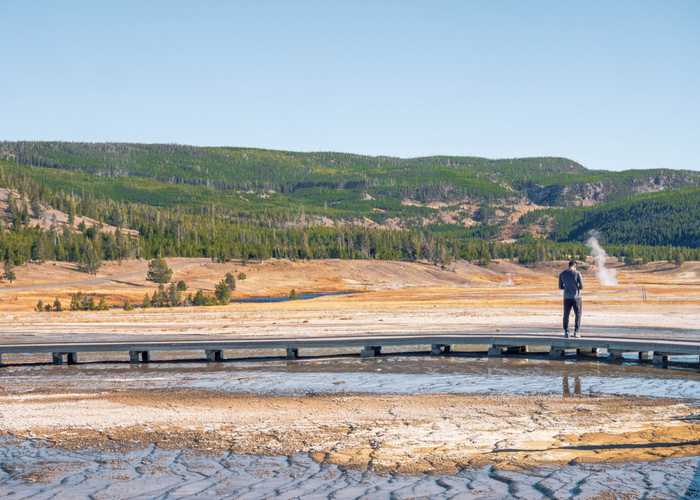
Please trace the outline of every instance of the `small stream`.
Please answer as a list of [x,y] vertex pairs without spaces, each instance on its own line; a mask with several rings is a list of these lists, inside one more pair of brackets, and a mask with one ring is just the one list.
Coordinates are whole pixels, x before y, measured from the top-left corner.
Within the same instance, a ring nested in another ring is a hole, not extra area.
[[216,363],[194,362],[163,362],[135,365],[124,363],[88,363],[71,366],[35,365],[4,366],[0,380],[0,391],[17,393],[41,390],[91,390],[96,391],[186,388],[263,395],[286,395],[355,393],[374,394],[491,394],[500,393],[520,395],[543,394],[596,394],[653,397],[672,397],[700,403],[700,371],[685,368],[665,369],[634,363],[622,364],[576,360],[556,361],[540,358],[443,357],[420,356],[388,356],[362,360],[355,357],[337,357],[287,361],[278,359],[259,362],[245,360]]
[[276,303],[297,300],[309,300],[321,297],[332,296],[341,296],[350,295],[362,292],[342,291],[337,291],[333,292],[317,292],[299,293],[293,296],[289,295],[285,296],[261,296],[245,297],[234,299],[234,302],[245,303]]

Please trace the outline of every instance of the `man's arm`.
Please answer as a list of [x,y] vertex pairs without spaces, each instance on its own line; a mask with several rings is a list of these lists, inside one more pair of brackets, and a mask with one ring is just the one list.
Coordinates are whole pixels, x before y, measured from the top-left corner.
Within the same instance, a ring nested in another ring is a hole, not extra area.
[[561,273],[559,276],[559,289],[562,290],[564,289],[564,285]]
[[580,272],[578,272],[577,275],[577,285],[579,290],[582,290],[583,288],[583,283],[582,276]]

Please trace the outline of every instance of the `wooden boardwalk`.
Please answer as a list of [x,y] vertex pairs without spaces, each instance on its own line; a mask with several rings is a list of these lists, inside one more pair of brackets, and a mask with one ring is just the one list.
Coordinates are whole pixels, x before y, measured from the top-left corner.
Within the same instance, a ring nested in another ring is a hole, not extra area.
[[394,334],[364,334],[298,338],[282,337],[269,337],[182,339],[164,336],[157,340],[130,340],[138,336],[134,334],[129,335],[130,339],[103,341],[54,342],[12,342],[0,343],[0,365],[5,354],[50,354],[53,364],[77,363],[79,353],[124,353],[133,364],[151,361],[151,353],[163,351],[203,351],[208,361],[224,361],[225,351],[248,350],[284,350],[288,359],[296,359],[304,349],[339,349],[356,348],[364,358],[380,355],[383,347],[415,347],[426,346],[433,355],[448,355],[457,346],[479,346],[490,356],[503,356],[511,354],[525,354],[535,347],[539,352],[548,351],[551,358],[560,358],[570,355],[619,359],[632,353],[640,361],[651,361],[661,366],[668,366],[674,356],[700,356],[700,340],[676,340],[671,338],[642,336],[635,338],[628,336],[607,336],[598,334],[581,338],[571,338],[545,333],[514,333],[472,332],[466,333]]

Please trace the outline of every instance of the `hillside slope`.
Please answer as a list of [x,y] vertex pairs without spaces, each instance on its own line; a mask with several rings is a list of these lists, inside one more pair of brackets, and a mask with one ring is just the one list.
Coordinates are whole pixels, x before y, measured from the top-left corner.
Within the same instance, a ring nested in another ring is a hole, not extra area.
[[497,200],[520,197],[537,204],[564,206],[589,205],[633,194],[700,185],[700,175],[696,172],[658,169],[620,172],[592,171],[567,158],[542,157],[494,160],[474,157],[438,156],[405,159],[381,156],[376,157],[332,152],[309,153],[242,148],[147,144],[41,142],[0,142],[0,157],[20,164],[76,171],[107,177],[142,177],[170,184],[201,185],[222,190],[271,191],[292,195],[313,202],[325,201],[323,190],[350,192],[360,196],[354,199],[408,198],[422,203]]
[[700,189],[687,189],[676,191],[643,195],[589,208],[578,208],[539,210],[533,211],[523,216],[519,221],[522,226],[548,227],[548,236],[560,241],[583,240],[593,231],[603,234],[605,241],[612,243],[629,244],[666,245],[694,247],[700,246]]

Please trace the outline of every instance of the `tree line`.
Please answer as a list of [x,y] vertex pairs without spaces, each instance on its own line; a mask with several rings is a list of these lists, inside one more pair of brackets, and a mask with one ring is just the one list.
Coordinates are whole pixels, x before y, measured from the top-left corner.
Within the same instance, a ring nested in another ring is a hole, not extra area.
[[[541,261],[585,257],[587,250],[580,242],[543,240],[526,237],[509,244],[471,236],[465,231],[434,232],[416,229],[392,230],[340,223],[330,226],[305,226],[290,224],[291,217],[268,214],[245,218],[214,205],[195,208],[167,208],[110,199],[101,199],[50,188],[15,170],[0,169],[0,186],[6,186],[20,194],[8,205],[8,222],[0,230],[0,256],[4,257],[5,277],[15,279],[12,267],[30,261],[52,260],[74,262],[85,272],[96,273],[103,261],[117,261],[128,258],[185,257],[205,257],[222,262],[234,259],[259,260],[271,258],[304,259],[338,258],[425,261],[445,266],[457,259],[486,263],[495,258],[516,259],[525,265]],[[700,260],[700,248],[658,246],[652,247],[628,244],[611,246],[608,252],[634,260]],[[41,217],[44,209],[49,206],[65,212],[68,224],[49,223],[48,230],[30,224],[32,218]],[[74,224],[78,215],[99,221],[96,225]],[[128,229],[139,232],[136,237]]]

